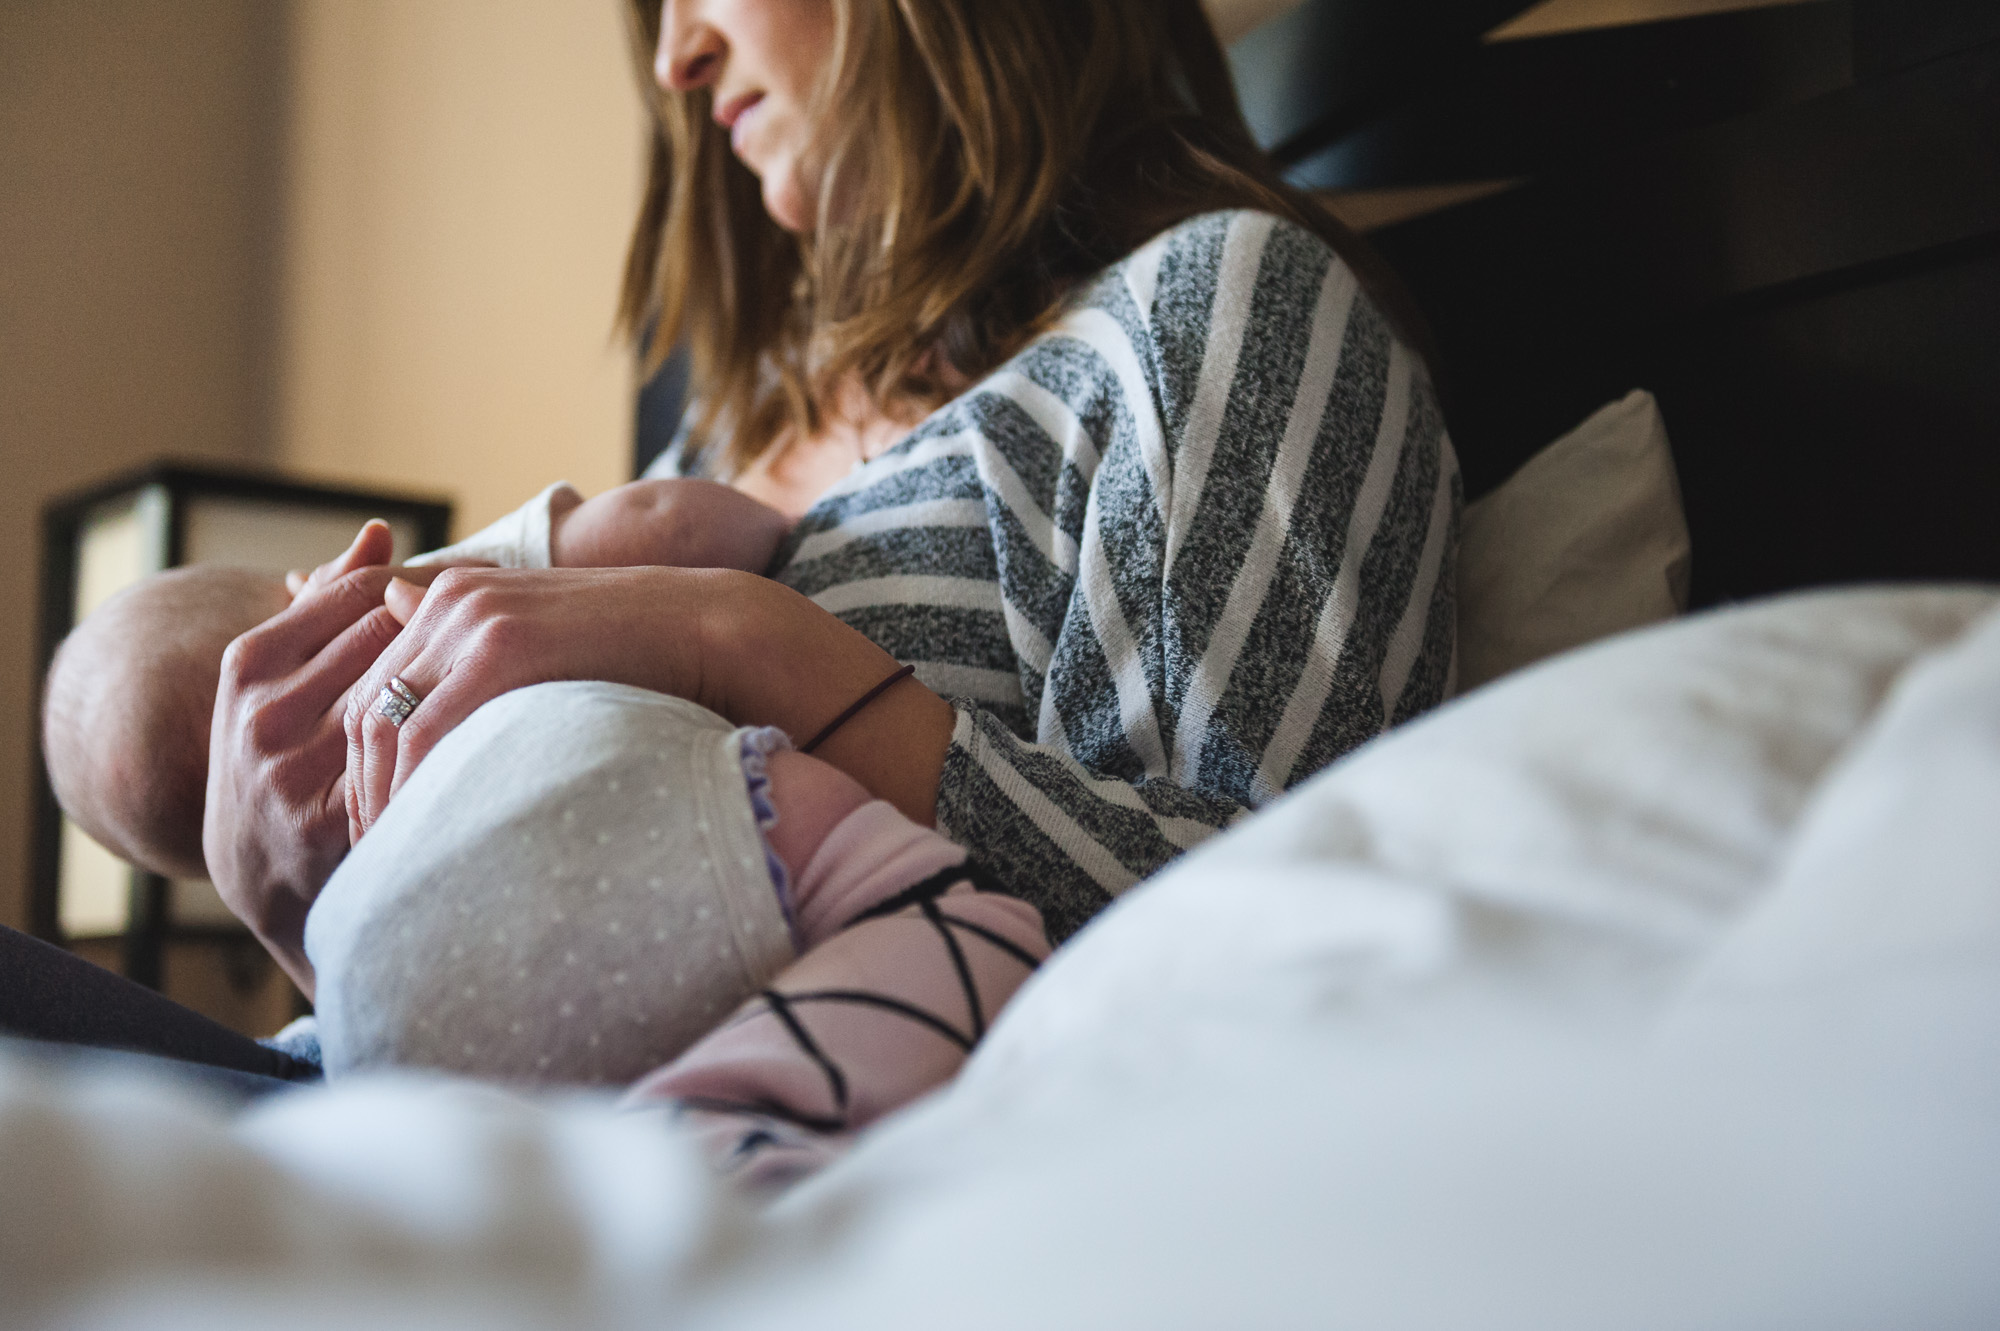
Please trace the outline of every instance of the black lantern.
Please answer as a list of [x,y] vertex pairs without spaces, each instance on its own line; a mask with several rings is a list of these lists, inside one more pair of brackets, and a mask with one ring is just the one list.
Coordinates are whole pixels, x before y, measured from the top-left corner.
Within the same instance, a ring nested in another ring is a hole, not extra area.
[[[272,572],[311,568],[342,553],[365,520],[381,517],[394,533],[396,559],[446,544],[451,513],[448,502],[304,484],[252,473],[163,464],[54,501],[44,510],[40,664],[44,677],[57,645],[73,626],[110,596],[153,572],[194,564],[220,564]],[[125,975],[150,987],[162,988],[167,950],[180,944],[239,947],[250,938],[206,880],[172,880],[124,863],[64,817],[42,770],[35,833],[32,926],[40,936],[62,944],[111,943],[119,950]]]

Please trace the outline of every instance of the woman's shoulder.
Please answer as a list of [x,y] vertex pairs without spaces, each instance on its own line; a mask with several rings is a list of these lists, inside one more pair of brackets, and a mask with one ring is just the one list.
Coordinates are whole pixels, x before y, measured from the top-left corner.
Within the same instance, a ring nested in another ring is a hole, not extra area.
[[1138,355],[1165,370],[1189,360],[1205,363],[1209,330],[1216,319],[1228,320],[1254,339],[1291,330],[1331,293],[1357,304],[1373,304],[1357,274],[1325,237],[1291,219],[1258,209],[1236,209],[1198,214],[1167,228],[1079,289],[1067,308],[1069,316],[1050,331],[1060,337],[1076,327],[1080,313],[1117,324]]
[[1078,291],[1069,309],[1102,311],[1125,326],[1128,336],[1140,343],[1183,340],[1175,336],[1232,309],[1256,320],[1258,312],[1314,307],[1331,278],[1345,278],[1365,300],[1353,270],[1325,237],[1289,218],[1252,208],[1201,213],[1171,226],[1107,268]]
[[1176,284],[1194,284],[1209,288],[1249,285],[1272,287],[1301,285],[1318,288],[1330,264],[1345,267],[1345,261],[1325,238],[1288,217],[1256,209],[1232,209],[1197,214],[1166,229],[1103,272],[1097,285],[1115,281],[1142,295],[1158,296]]
[[[1304,353],[1324,309],[1338,307],[1344,326],[1361,329],[1365,337],[1401,340],[1352,267],[1325,237],[1289,218],[1253,208],[1200,213],[1170,226],[1078,288],[1054,322],[1002,367],[1001,382],[1026,377],[1072,400],[1087,396],[1086,382],[1137,401],[1141,397],[1184,406],[1208,376],[1288,359],[1284,347]],[[1220,336],[1237,354],[1214,355]],[[1384,357],[1370,356],[1369,366],[1387,366]]]

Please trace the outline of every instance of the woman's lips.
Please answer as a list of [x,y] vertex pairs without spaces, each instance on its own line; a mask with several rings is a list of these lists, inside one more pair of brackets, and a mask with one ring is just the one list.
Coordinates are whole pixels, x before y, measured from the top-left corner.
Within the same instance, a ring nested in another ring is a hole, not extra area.
[[732,149],[740,158],[743,154],[745,129],[750,119],[750,113],[764,100],[764,93],[753,92],[739,95],[717,106],[713,118],[730,133]]

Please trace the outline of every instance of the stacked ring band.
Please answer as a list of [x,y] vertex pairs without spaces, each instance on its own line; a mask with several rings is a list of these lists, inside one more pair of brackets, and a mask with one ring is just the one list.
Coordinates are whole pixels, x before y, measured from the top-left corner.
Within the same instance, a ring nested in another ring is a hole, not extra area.
[[393,726],[400,727],[416,709],[422,698],[399,677],[392,676],[378,696],[374,710]]

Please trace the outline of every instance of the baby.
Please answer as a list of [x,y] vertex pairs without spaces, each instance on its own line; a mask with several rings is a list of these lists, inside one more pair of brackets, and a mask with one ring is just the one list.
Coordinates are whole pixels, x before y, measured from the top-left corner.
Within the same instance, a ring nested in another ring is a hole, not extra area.
[[622,685],[566,682],[530,686],[489,702],[442,740],[332,877],[307,916],[305,945],[318,979],[319,1034],[329,1076],[375,1066],[424,1066],[515,1082],[632,1085],[631,1100],[671,1100],[695,1121],[726,1168],[753,1183],[777,1183],[825,1160],[856,1130],[952,1076],[1006,1000],[1049,952],[1038,913],[1021,900],[977,888],[981,875],[959,846],[907,819],[834,767],[793,750],[778,730],[739,728],[694,704]]
[[[59,804],[83,830],[122,858],[168,877],[203,878],[201,839],[211,715],[227,643],[283,609],[308,580],[298,573],[288,580],[238,569],[199,565],[150,577],[110,598],[66,638],[50,667],[44,707],[44,754]],[[788,524],[782,515],[726,486],[688,478],[632,482],[585,502],[566,482],[549,487],[527,504],[463,542],[409,561],[411,567],[480,563],[512,567],[614,567],[648,564],[764,570]]]
[[[639,1083],[633,1096],[680,1102],[732,1169],[767,1182],[821,1161],[850,1132],[950,1075],[999,1006],[1048,950],[1037,913],[1018,900],[978,890],[962,849],[874,800],[836,769],[797,753],[776,730],[740,731],[692,704],[612,684],[556,684],[518,691],[489,703],[442,742],[328,884],[308,920],[307,947],[319,979],[321,1035],[330,1073],[394,1062],[534,1082]],[[70,635],[51,670],[44,729],[49,768],[64,809],[115,852],[165,874],[199,876],[209,717],[226,643],[288,604],[285,583],[241,570],[193,568],[162,574],[114,598]],[[474,537],[411,564],[478,561],[520,567],[648,562],[763,569],[786,526],[783,517],[724,486],[677,479],[634,483],[587,502],[559,485]]]

